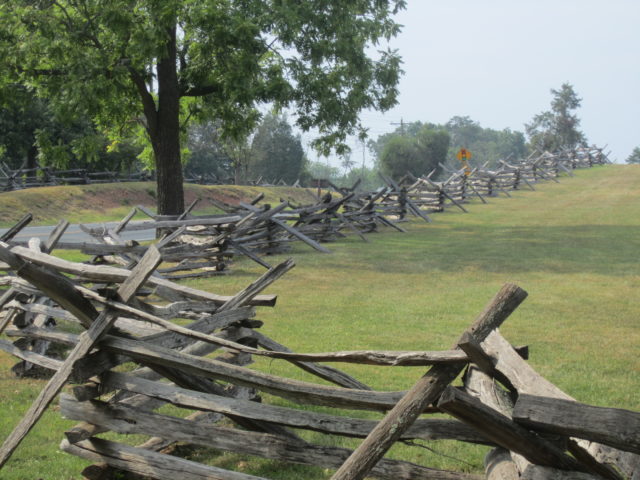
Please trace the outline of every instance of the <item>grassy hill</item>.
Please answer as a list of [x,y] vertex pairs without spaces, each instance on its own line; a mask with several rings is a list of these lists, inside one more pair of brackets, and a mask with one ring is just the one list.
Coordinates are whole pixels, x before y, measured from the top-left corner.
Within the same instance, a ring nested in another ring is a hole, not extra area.
[[[416,220],[406,225],[407,235],[388,230],[369,236],[369,244],[353,237],[331,245],[332,255],[318,254],[299,244],[291,254],[299,265],[272,286],[269,292],[280,294],[277,307],[259,311],[265,333],[294,350],[306,352],[355,349],[424,350],[449,348],[504,282],[514,282],[529,292],[529,297],[500,330],[514,344],[530,345],[530,363],[542,374],[581,402],[640,411],[640,356],[640,303],[637,296],[640,283],[640,167],[615,165],[580,171],[574,177],[513,193],[511,198],[493,198],[488,205],[471,202],[468,215],[454,209],[434,216],[433,225]],[[72,423],[61,420],[52,408],[1,473],[5,479],[42,478],[57,480],[77,478],[84,462],[56,451],[64,428]],[[432,467],[468,471],[480,471],[485,448],[444,442],[424,443],[436,452],[414,447],[396,447],[390,454]],[[278,479],[323,479],[332,476],[328,470],[278,465],[269,461],[196,451],[193,458],[253,474]],[[14,380],[8,370],[14,362],[8,356],[0,356],[0,401],[4,407],[0,427],[0,437],[6,436],[42,385],[39,381]],[[424,368],[398,368],[345,365],[342,369],[378,389],[407,389],[423,372]],[[251,262],[237,261],[228,277],[189,282],[193,286],[225,294],[234,294],[265,271]],[[256,368],[309,380],[309,376],[282,361],[257,361]],[[354,447],[358,441],[339,441],[338,445]],[[284,404],[282,400],[265,395],[265,401]],[[308,438],[320,442],[320,435],[308,434]],[[285,256],[269,259],[274,264]]]
[[[44,224],[54,224],[63,217],[73,223],[88,222],[98,219],[103,220],[118,220],[124,217],[133,206],[140,204],[154,209],[156,202],[156,183],[146,182],[127,183],[45,187],[0,193],[0,226],[11,226],[25,214],[31,212],[34,216],[33,225]],[[313,203],[315,198],[309,189],[286,187],[274,187],[270,188],[243,186],[212,186],[185,184],[185,205],[190,204],[195,198],[200,199],[193,213],[219,213],[211,200],[221,200],[232,204],[253,199],[261,192],[266,194],[264,202],[279,203],[281,198],[297,203]]]

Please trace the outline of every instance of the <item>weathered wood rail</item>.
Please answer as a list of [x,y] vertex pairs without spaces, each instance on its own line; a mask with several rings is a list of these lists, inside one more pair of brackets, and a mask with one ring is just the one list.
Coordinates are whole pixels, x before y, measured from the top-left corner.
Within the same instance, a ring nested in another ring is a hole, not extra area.
[[418,178],[409,173],[396,182],[381,174],[387,188],[373,201],[379,213],[390,218],[404,219],[408,213],[425,218],[427,214],[441,212],[448,208],[453,208],[466,212],[464,204],[476,199],[486,204],[486,198],[502,195],[511,196],[510,192],[514,190],[530,189],[534,191],[536,183],[548,181],[558,182],[559,175],[573,175],[572,171],[577,168],[587,168],[610,162],[602,149],[594,146],[587,148],[581,147],[571,151],[534,153],[527,158],[515,161],[499,160],[494,170],[486,168],[486,164],[467,171],[463,169],[455,171],[443,165],[439,167],[451,176],[441,181],[433,181],[435,170],[424,176]]
[[[160,217],[138,206],[113,229],[86,229],[96,240],[79,248],[94,259],[93,265],[70,262],[51,255],[68,223],[61,222],[46,242],[30,241],[25,246],[7,243],[31,220],[26,216],[0,239],[0,284],[6,287],[0,298],[0,332],[13,341],[0,339],[0,349],[20,359],[20,373],[51,371],[53,376],[29,411],[0,448],[0,469],[67,382],[76,385],[59,399],[62,415],[80,423],[65,433],[62,450],[98,463],[82,472],[87,479],[103,479],[116,469],[159,479],[195,479],[250,479],[258,477],[198,463],[166,452],[176,442],[282,461],[335,469],[334,480],[381,479],[479,479],[480,475],[441,470],[384,456],[396,442],[452,440],[488,446],[485,477],[489,479],[637,479],[640,475],[640,413],[580,404],[539,375],[526,361],[527,347],[514,348],[497,330],[527,295],[516,285],[506,285],[448,351],[358,351],[297,353],[259,332],[262,323],[254,318],[256,307],[274,306],[276,297],[260,293],[294,266],[290,260],[271,268],[258,254],[284,251],[293,238],[323,252],[323,243],[350,232],[363,237],[383,225],[402,230],[395,222],[411,214],[429,222],[428,214],[452,206],[465,212],[464,204],[473,199],[527,187],[565,172],[556,157],[544,154],[524,164],[502,162],[498,171],[453,172],[445,182],[407,176],[399,182],[383,177],[387,186],[365,196],[345,188],[337,199],[328,194],[310,206],[259,205],[261,198],[235,206],[224,205],[226,214],[194,218],[191,204],[180,217]],[[184,270],[216,270],[234,254],[244,253],[270,269],[234,296],[223,296],[173,283],[171,275]],[[408,391],[378,391],[326,363],[340,362],[385,367],[430,367]],[[331,384],[294,380],[250,368],[255,356],[284,360]],[[299,429],[363,440],[355,450],[310,443],[296,433]],[[120,233],[127,229],[161,228],[164,236],[152,247],[122,241]],[[590,165],[589,152],[580,153],[561,164],[568,170]],[[142,434],[149,439],[134,448],[112,434]],[[381,420],[361,419],[344,409],[382,412]],[[288,401],[287,406],[262,403],[262,391]],[[152,218],[141,225],[130,222],[139,211]],[[316,405],[335,409],[323,414],[304,407]],[[491,179],[484,191],[476,179]],[[170,403],[180,410],[157,410]],[[447,413],[450,418],[432,417],[433,413]],[[117,367],[132,363],[126,374]],[[110,441],[99,437],[111,431]],[[113,265],[98,265],[100,259]]]
[[[87,168],[67,169],[59,169],[49,166],[41,166],[37,161],[35,167],[26,169],[26,162],[17,169],[12,169],[3,162],[0,165],[0,191],[9,191],[48,186],[131,182],[138,182],[151,181],[155,179],[155,171],[93,171]],[[184,182],[205,185],[226,185],[234,183],[234,179],[229,177],[218,177],[211,173],[196,174],[186,169],[183,173]],[[265,186],[284,186],[301,187],[299,179],[290,186],[282,178],[269,181],[262,178],[246,181],[246,185]]]
[[[0,268],[7,270],[2,282],[10,287],[1,298],[0,324],[13,343],[0,339],[0,349],[55,373],[44,392],[0,450],[0,465],[4,464],[59,390],[68,381],[77,385],[59,399],[62,415],[80,422],[66,433],[61,449],[98,463],[83,471],[86,478],[104,478],[108,470],[122,470],[154,478],[175,480],[178,468],[181,478],[206,479],[258,478],[169,455],[165,448],[177,442],[277,460],[336,469],[333,479],[472,479],[480,476],[384,458],[385,452],[396,442],[455,440],[494,447],[487,459],[487,478],[543,478],[631,478],[640,468],[635,424],[640,421],[640,414],[612,409],[597,410],[609,420],[606,428],[592,428],[593,407],[580,405],[537,374],[522,357],[528,349],[512,347],[496,330],[527,296],[515,285],[505,285],[450,350],[439,352],[355,351],[315,353],[295,353],[257,331],[262,323],[253,319],[256,305],[273,305],[276,298],[259,293],[293,266],[291,260],[276,266],[235,296],[227,297],[180,286],[154,274],[162,249],[149,247],[134,269],[72,263],[49,255],[34,243],[28,247],[0,245]],[[392,368],[427,365],[430,369],[408,392],[376,391],[343,372],[319,362],[348,362]],[[286,360],[334,385],[295,380],[249,368],[255,356]],[[356,450],[309,443],[295,433],[300,429],[364,440]],[[108,441],[99,437],[106,432],[147,435],[148,441],[133,448],[112,436]],[[387,412],[380,421],[347,416],[343,409]],[[291,406],[271,405],[260,401],[262,391],[291,401]],[[70,353],[52,357],[47,350],[33,348],[34,341],[57,345],[57,353],[70,348]],[[337,408],[336,413],[320,413],[303,408],[306,404]],[[116,367],[129,361],[138,366],[124,373]],[[180,407],[179,411],[156,410],[167,403]],[[452,418],[431,418],[435,412],[448,412]],[[56,321],[57,329],[48,328],[44,318]],[[182,298],[168,298],[167,291]],[[78,324],[86,330],[78,336]],[[552,441],[543,435],[553,431]],[[463,370],[462,381],[454,383]]]
[[[58,243],[58,248],[78,249],[93,256],[93,263],[104,262],[117,265],[135,264],[146,250],[145,246],[121,240],[121,232],[146,230],[161,231],[165,235],[162,250],[164,261],[171,262],[154,273],[170,280],[227,274],[235,256],[244,255],[267,268],[271,266],[264,256],[288,252],[292,242],[302,242],[315,250],[325,253],[331,252],[323,243],[339,240],[352,233],[367,242],[367,234],[378,232],[380,227],[388,227],[400,232],[405,231],[397,222],[406,220],[410,214],[431,223],[431,214],[451,208],[466,212],[465,204],[475,200],[487,203],[486,198],[525,188],[532,190],[537,182],[556,181],[560,174],[571,174],[573,169],[590,167],[608,161],[601,148],[591,147],[556,153],[544,152],[519,161],[499,161],[497,170],[490,170],[482,166],[469,171],[451,171],[447,180],[435,181],[431,178],[434,173],[418,178],[409,173],[397,182],[381,174],[385,186],[374,192],[357,193],[358,181],[351,187],[339,187],[328,183],[338,194],[325,193],[315,204],[295,206],[283,201],[275,206],[260,204],[264,196],[260,195],[249,202],[243,202],[233,205],[220,201],[213,201],[225,214],[219,215],[196,216],[191,213],[197,202],[190,204],[180,216],[160,216],[142,206],[135,207],[115,228],[83,228],[95,241],[91,243]],[[0,166],[0,175],[13,180],[30,178],[30,172],[11,171]],[[110,172],[90,174],[84,171],[72,170],[63,172],[85,178],[109,177]],[[144,222],[131,222],[138,212],[150,218]],[[55,178],[50,169],[40,169],[42,178]],[[12,245],[20,244],[7,237]]]

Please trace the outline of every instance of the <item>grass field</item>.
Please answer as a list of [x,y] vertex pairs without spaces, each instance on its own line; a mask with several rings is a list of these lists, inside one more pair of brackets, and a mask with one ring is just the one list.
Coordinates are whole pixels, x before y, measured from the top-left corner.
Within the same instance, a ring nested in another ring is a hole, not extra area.
[[[640,306],[640,166],[607,166],[577,172],[576,177],[536,186],[536,191],[513,192],[513,198],[493,198],[488,205],[472,202],[467,215],[453,209],[435,216],[433,225],[414,220],[406,225],[407,235],[387,230],[369,237],[369,244],[353,238],[329,245],[333,255],[318,254],[299,244],[291,254],[298,265],[268,290],[280,296],[275,309],[260,309],[258,317],[265,322],[263,332],[298,352],[360,349],[425,350],[449,348],[504,282],[514,282],[529,292],[529,297],[500,330],[512,343],[530,345],[530,362],[537,370],[568,393],[586,403],[640,411]],[[61,420],[53,407],[2,471],[2,479],[76,480],[84,462],[56,450],[67,422]],[[434,467],[479,472],[486,448],[435,442],[427,445],[438,453],[414,447],[395,447],[390,455]],[[6,436],[41,387],[43,382],[13,379],[8,368],[15,362],[5,355],[0,356],[0,437]],[[330,470],[285,465],[227,454],[195,451],[192,457],[229,468],[277,479],[329,479]],[[407,389],[423,372],[424,368],[396,368],[347,365],[341,368],[377,389]],[[234,294],[265,271],[252,262],[238,261],[232,268],[233,274],[224,278],[189,282],[193,286],[225,294]],[[303,379],[311,378],[281,361],[258,361],[255,368]],[[311,433],[308,438],[318,442],[333,441]],[[338,445],[354,447],[358,441],[338,441]],[[285,403],[269,396],[267,402]],[[270,258],[273,264],[286,256]]]

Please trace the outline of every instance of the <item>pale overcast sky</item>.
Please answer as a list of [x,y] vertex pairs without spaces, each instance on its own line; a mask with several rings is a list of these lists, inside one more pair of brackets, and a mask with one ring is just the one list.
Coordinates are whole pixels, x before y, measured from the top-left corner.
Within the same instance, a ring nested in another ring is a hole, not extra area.
[[[403,32],[391,43],[402,55],[404,75],[399,86],[399,104],[388,113],[366,112],[361,116],[372,138],[396,128],[392,123],[417,121],[443,123],[457,115],[467,115],[485,127],[524,131],[524,126],[535,114],[550,108],[551,88],[559,88],[564,81],[570,83],[583,101],[577,113],[582,120],[581,127],[590,142],[602,146],[608,144],[612,160],[623,163],[634,147],[640,146],[640,0],[545,0],[529,1],[507,0],[409,0],[407,9],[397,15],[397,22],[404,25]],[[363,148],[354,145],[353,159],[360,163]],[[372,165],[367,151],[367,165]]]

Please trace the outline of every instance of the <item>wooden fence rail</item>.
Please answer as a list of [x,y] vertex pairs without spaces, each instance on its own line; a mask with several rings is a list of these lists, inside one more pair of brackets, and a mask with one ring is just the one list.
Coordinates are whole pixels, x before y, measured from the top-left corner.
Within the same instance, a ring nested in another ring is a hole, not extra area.
[[[558,396],[558,390],[535,373],[518,352],[525,355],[526,349],[515,349],[495,330],[527,295],[512,284],[502,290],[449,352],[354,351],[350,352],[296,353],[259,333],[250,304],[274,304],[258,293],[293,266],[286,261],[231,298],[181,287],[154,276],[143,258],[136,269],[146,272],[135,295],[104,296],[103,282],[120,284],[120,292],[138,276],[124,268],[75,264],[29,248],[0,245],[0,254],[14,290],[12,295],[5,295],[1,317],[12,319],[5,333],[18,342],[0,341],[0,348],[32,364],[54,371],[54,390],[46,390],[37,410],[39,415],[63,383],[71,380],[79,385],[60,399],[62,415],[81,422],[67,433],[62,450],[100,463],[85,470],[86,478],[98,478],[108,469],[118,469],[162,479],[174,478],[176,468],[181,468],[181,478],[253,478],[244,474],[197,463],[159,452],[172,442],[181,442],[283,461],[337,469],[334,478],[355,479],[370,476],[386,479],[472,479],[478,476],[383,458],[384,452],[395,442],[450,440],[501,447],[514,462],[513,472],[569,471],[600,478],[620,479],[639,466],[633,446],[618,450],[616,442],[606,438],[603,445],[571,443],[570,437],[582,435],[588,440],[603,441],[602,435],[579,433],[578,426],[553,430],[567,441],[551,445],[530,432],[533,423],[548,431],[550,421],[529,420],[531,408],[521,406],[530,393]],[[391,367],[432,365],[431,370],[408,392],[375,391],[340,371],[317,362],[348,362]],[[289,379],[248,368],[256,355],[286,360],[337,385],[331,386]],[[304,405],[319,405],[339,409],[362,409],[389,412],[381,422],[348,416],[256,402],[262,391]],[[365,439],[356,451],[304,442],[291,428]],[[498,414],[483,392],[495,389],[500,381],[518,398],[512,419],[508,409]],[[65,326],[79,323],[90,331],[100,325],[93,319],[100,312],[113,316],[114,326],[90,344]],[[124,434],[134,433],[148,436],[150,440],[136,447],[97,437],[108,431]],[[64,361],[50,356],[47,350],[33,348],[34,340],[72,349]],[[8,458],[28,429],[22,429],[4,443],[2,463]],[[186,295],[184,300],[167,302],[154,290],[161,286]],[[168,402],[183,409],[184,417],[154,411]],[[132,361],[140,366],[127,374],[117,370],[119,364]],[[57,322],[57,329],[46,328],[47,322],[33,320],[39,315]],[[456,419],[430,418],[434,412],[448,412]],[[459,386],[450,386],[461,370],[468,370]],[[242,429],[216,424],[225,417]],[[33,425],[38,416],[26,416],[21,424]],[[601,461],[616,458],[617,471]],[[177,318],[190,319],[185,327],[172,322]],[[57,287],[51,289],[50,276],[58,278]],[[28,317],[16,322],[16,311]],[[616,438],[630,438],[623,430]],[[629,411],[626,424],[635,418]]]
[[[0,329],[11,341],[0,339],[0,349],[20,358],[23,373],[35,369],[52,372],[48,385],[0,449],[1,468],[65,383],[74,383],[71,393],[60,396],[61,414],[80,423],[66,432],[62,450],[98,463],[84,470],[85,478],[97,479],[119,470],[159,479],[252,479],[258,477],[200,463],[167,453],[166,448],[177,442],[276,460],[335,469],[334,480],[381,479],[479,480],[479,475],[438,469],[384,456],[396,442],[457,441],[493,447],[486,459],[486,478],[518,479],[523,478],[635,479],[640,473],[639,413],[581,405],[538,374],[527,362],[528,348],[512,346],[497,329],[526,297],[526,291],[506,284],[447,352],[382,350],[298,353],[259,332],[262,323],[254,318],[256,308],[274,306],[277,297],[260,293],[294,266],[292,260],[283,261],[233,296],[221,295],[178,284],[167,278],[193,262],[213,262],[214,267],[229,258],[228,252],[242,253],[264,263],[258,252],[282,250],[293,238],[321,251],[321,242],[352,232],[362,237],[382,225],[403,229],[394,222],[412,214],[430,221],[429,213],[448,206],[465,212],[464,203],[503,191],[518,189],[565,171],[551,168],[551,157],[542,155],[526,165],[503,162],[498,172],[454,172],[444,182],[407,175],[400,183],[385,177],[386,187],[365,196],[343,190],[338,199],[326,194],[316,205],[290,207],[286,201],[274,207],[254,201],[229,208],[226,214],[196,218],[187,211],[176,218],[159,217],[143,208],[135,209],[113,229],[86,229],[96,240],[81,247],[87,255],[107,259],[112,265],[74,263],[51,255],[68,223],[61,223],[46,242],[31,241],[25,246],[6,243],[30,221],[26,216],[0,242],[0,284],[6,288],[0,297]],[[384,368],[431,367],[408,391],[378,391],[327,363],[341,362]],[[256,356],[284,360],[322,379],[325,383],[295,380],[250,368]],[[122,241],[121,232],[142,227],[130,221],[140,212],[152,217],[143,228],[163,229],[164,237],[150,247]],[[310,443],[299,436],[300,429],[363,440],[355,450]],[[118,435],[134,433],[148,437],[140,446],[126,445]],[[383,412],[382,420],[362,419],[344,409]],[[287,406],[267,404],[261,394],[267,393],[292,402]],[[587,153],[571,158],[578,165],[588,165]],[[178,243],[183,236],[202,240],[197,248],[193,243]],[[592,418],[607,419],[606,427],[598,427]],[[168,403],[180,410],[157,410]],[[307,406],[324,406],[323,414]],[[132,363],[125,374],[119,366]],[[490,179],[484,190],[479,179]],[[111,431],[110,440],[99,437]]]

